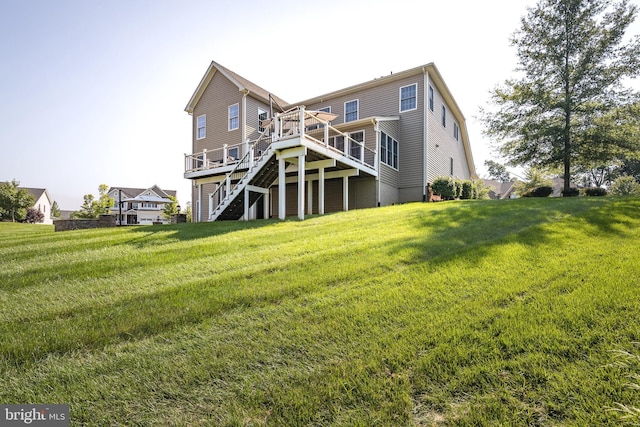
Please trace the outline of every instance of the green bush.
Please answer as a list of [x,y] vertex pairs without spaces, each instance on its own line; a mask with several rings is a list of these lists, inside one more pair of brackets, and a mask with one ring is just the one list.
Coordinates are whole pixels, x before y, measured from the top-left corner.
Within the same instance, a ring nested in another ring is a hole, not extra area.
[[461,191],[460,198],[466,200],[473,199],[474,197],[474,186],[472,181],[470,180],[465,180],[460,182],[461,186]]
[[566,191],[564,189],[562,192],[563,197],[576,197],[580,195],[580,193],[579,189],[575,188],[570,188],[570,189]]
[[608,191],[604,188],[600,187],[592,187],[590,188],[586,188],[584,192],[586,196],[606,196]]
[[526,193],[521,196],[523,197],[547,197],[553,193],[553,188],[549,186],[542,186],[531,190]]
[[615,180],[615,181],[610,188],[610,193],[613,195],[623,196],[634,195],[640,195],[640,186],[632,176],[622,176]]
[[458,191],[456,182],[457,181],[450,177],[438,177],[433,180],[432,187],[434,193],[440,195],[443,200],[453,200],[458,196]]

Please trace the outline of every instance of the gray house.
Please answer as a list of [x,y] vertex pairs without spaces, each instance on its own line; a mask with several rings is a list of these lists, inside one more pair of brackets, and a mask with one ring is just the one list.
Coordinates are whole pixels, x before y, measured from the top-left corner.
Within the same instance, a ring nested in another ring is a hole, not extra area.
[[477,179],[464,117],[437,69],[433,63],[383,77],[296,103],[288,103],[217,63],[212,62],[185,109],[193,118],[192,153],[185,155],[185,177],[193,182],[194,221],[211,221],[225,219],[284,218],[293,214],[304,220],[305,215],[426,200],[428,183],[438,176],[451,176],[466,179]]

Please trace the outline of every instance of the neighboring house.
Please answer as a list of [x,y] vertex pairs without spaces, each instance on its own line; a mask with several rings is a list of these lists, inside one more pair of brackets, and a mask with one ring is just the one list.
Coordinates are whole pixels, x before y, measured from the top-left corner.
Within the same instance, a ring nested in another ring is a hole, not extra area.
[[[561,177],[557,177],[557,176],[551,179],[552,183],[553,192],[550,197],[562,197],[562,193],[564,189],[564,179]],[[578,186],[572,182],[570,184],[570,188],[575,189],[579,188],[578,187]]]
[[489,197],[492,199],[505,199],[516,198],[517,196],[514,190],[515,181],[502,182],[500,181],[488,179],[483,180],[485,186],[489,187]]
[[405,202],[426,200],[428,183],[438,176],[451,176],[463,179],[477,178],[464,117],[434,64],[429,64],[295,103],[288,103],[213,61],[184,110],[193,116],[192,153],[185,155],[185,177],[193,182],[193,220],[197,222],[221,219],[250,219],[296,215],[301,219],[308,214],[381,206]]
[[34,197],[35,202],[32,208],[37,210],[42,213],[43,213],[44,217],[42,224],[53,224],[52,212],[51,208],[52,204],[52,201],[46,189],[19,187],[19,189],[23,189],[27,191],[30,195]]
[[116,216],[120,224],[124,225],[145,224],[161,223],[165,224],[171,221],[163,216],[163,212],[166,204],[172,202],[168,196],[178,197],[176,191],[170,190],[163,190],[155,185],[153,187],[145,189],[141,188],[111,187],[108,191],[108,196],[114,199],[115,203],[110,212],[111,214]]

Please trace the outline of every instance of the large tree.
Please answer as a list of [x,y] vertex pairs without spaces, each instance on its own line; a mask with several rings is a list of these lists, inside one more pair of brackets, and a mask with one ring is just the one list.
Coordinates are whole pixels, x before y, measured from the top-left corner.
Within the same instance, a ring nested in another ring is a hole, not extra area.
[[557,168],[563,171],[565,192],[569,190],[571,177],[577,165],[583,169],[608,163],[622,152],[638,152],[637,130],[620,131],[618,123],[632,124],[636,121],[631,117],[638,95],[624,86],[625,80],[639,75],[640,53],[640,38],[625,39],[625,32],[637,15],[638,7],[625,0],[615,3],[605,0],[540,0],[536,6],[528,9],[511,41],[517,50],[518,62],[518,77],[506,81],[491,92],[491,101],[497,107],[494,111],[482,110],[486,134],[498,141],[500,153],[507,158],[510,165],[522,165],[540,168]]
[[10,217],[13,222],[24,219],[27,209],[35,203],[34,197],[29,194],[27,190],[18,188],[19,182],[14,179],[10,182],[0,182],[0,214]]

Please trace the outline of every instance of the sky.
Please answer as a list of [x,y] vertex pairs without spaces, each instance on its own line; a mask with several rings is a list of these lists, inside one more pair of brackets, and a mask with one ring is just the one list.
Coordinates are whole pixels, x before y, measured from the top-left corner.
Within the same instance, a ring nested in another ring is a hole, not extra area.
[[[434,62],[465,116],[477,173],[487,175],[483,163],[487,159],[499,160],[482,131],[478,109],[487,105],[490,90],[513,74],[517,57],[508,40],[534,0],[451,0],[443,2],[431,0],[324,0],[320,2],[235,0],[113,0],[102,2],[79,0],[0,0],[0,182],[15,179],[24,187],[46,188],[62,210],[79,210],[85,194],[97,194],[99,185],[146,188],[156,185],[167,190],[176,190],[181,207],[190,199],[190,181],[183,178],[185,153],[191,153],[191,118],[184,109],[212,60],[217,62],[291,103],[425,64]],[[629,32],[640,35],[640,22],[635,22]]]

